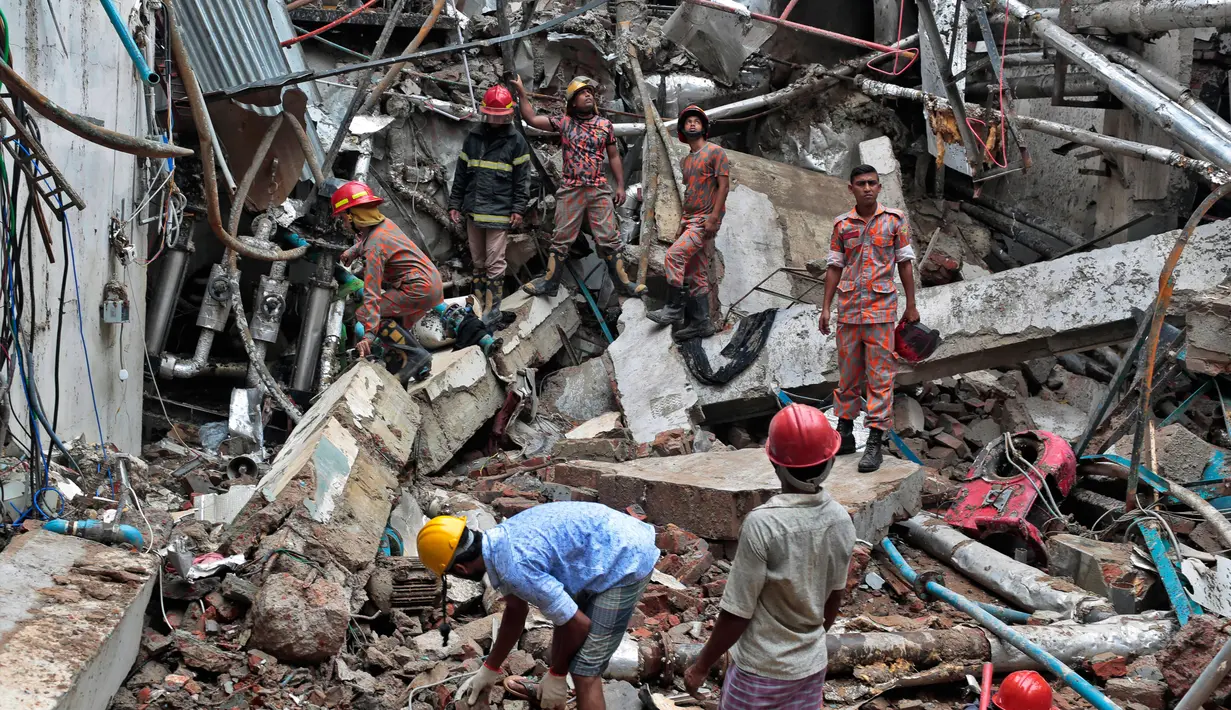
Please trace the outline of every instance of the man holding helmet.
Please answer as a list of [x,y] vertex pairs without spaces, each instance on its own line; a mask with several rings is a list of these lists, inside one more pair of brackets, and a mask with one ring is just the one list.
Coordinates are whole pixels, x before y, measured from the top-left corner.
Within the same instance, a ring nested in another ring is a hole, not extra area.
[[766,450],[784,491],[749,513],[742,524],[737,551],[720,604],[720,613],[709,640],[685,675],[685,687],[692,693],[702,684],[712,667],[729,649],[733,661],[723,684],[720,710],[814,710],[821,707],[827,662],[825,632],[833,623],[841,605],[856,535],[854,526],[845,508],[821,487],[831,471],[841,440],[820,409],[800,404],[790,404],[771,419]]
[[[522,117],[526,124],[541,130],[559,132],[563,149],[561,183],[556,193],[555,229],[550,248],[546,274],[523,286],[524,292],[537,296],[553,296],[557,293],[570,247],[579,234],[583,219],[588,219],[598,255],[607,263],[613,279],[631,296],[640,296],[646,289],[629,278],[619,254],[622,244],[618,234],[614,207],[625,202],[624,171],[612,122],[597,114],[597,82],[588,77],[578,76],[571,81],[566,89],[565,113],[561,116],[538,115],[529,101],[521,77],[515,77],[512,83],[518,95]],[[609,161],[616,185],[614,196],[604,173],[604,153]]]
[[485,92],[481,109],[485,123],[467,136],[457,162],[448,205],[450,219],[459,226],[465,218],[469,249],[473,263],[473,291],[481,312],[499,311],[503,288],[508,230],[520,227],[529,202],[530,184],[530,150],[525,138],[511,126],[514,107],[512,95],[503,85],[495,85]]

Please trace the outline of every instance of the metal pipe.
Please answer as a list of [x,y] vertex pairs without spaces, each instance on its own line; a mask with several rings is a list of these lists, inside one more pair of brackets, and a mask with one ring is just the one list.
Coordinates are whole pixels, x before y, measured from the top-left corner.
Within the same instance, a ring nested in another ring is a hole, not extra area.
[[[383,94],[393,83],[408,62],[404,61],[395,64],[388,69],[377,85],[365,99],[359,112],[364,113],[371,109],[380,99]],[[413,54],[420,46],[436,23],[443,8],[446,0],[435,0],[433,7],[425,22],[402,55]]]
[[320,163],[317,158],[316,152],[311,142],[303,124],[297,117],[289,113],[284,113],[299,143],[310,171],[319,188],[325,185],[326,179]]
[[1080,589],[1071,584],[1050,576],[1035,568],[1010,558],[948,526],[943,520],[929,514],[920,513],[903,523],[911,541],[980,585],[1024,610],[1056,612],[1082,622],[1098,621],[1116,615],[1109,601]]
[[163,265],[161,277],[157,284],[155,293],[149,308],[146,332],[146,347],[151,358],[162,355],[177,296],[182,287],[190,254],[189,250],[178,247],[169,247],[162,261]]
[[[1006,89],[1011,89],[1014,98],[1022,100],[1049,98],[1053,95],[1055,86],[1054,73],[1045,75],[1022,77],[1009,77],[1006,82]],[[1096,96],[1107,93],[1104,85],[1091,75],[1083,73],[1067,75],[1064,88],[1064,97],[1083,97]],[[965,95],[966,101],[982,101],[990,95],[995,96],[999,90],[998,84],[970,82]]]
[[174,355],[164,355],[160,364],[160,375],[165,378],[190,378],[199,375],[206,367],[216,332],[209,328],[201,327],[194,354],[190,360],[178,362]]
[[[1064,124],[1017,114],[1017,121],[1023,128],[1098,148],[1104,151],[1182,168],[1194,173],[1211,184],[1218,185],[1231,181],[1231,175],[1208,161],[1190,157],[1176,151],[1128,140],[1103,135]],[[948,102],[942,97],[927,94],[919,90],[890,84],[860,76],[855,78],[856,85],[867,94],[874,96],[901,98],[924,102],[933,110],[949,110]],[[967,103],[968,115],[986,120],[993,120],[999,117],[999,112]]]
[[1044,256],[1050,259],[1055,257],[1070,246],[1046,233],[1020,221],[1004,216],[990,209],[964,201],[961,205],[961,210]]
[[301,326],[291,387],[295,391],[306,392],[311,389],[319,359],[319,355],[324,333],[325,317],[334,291],[332,273],[334,260],[332,255],[321,254],[313,281]]
[[[1151,451],[1153,447],[1153,378],[1164,320],[1171,300],[1175,283],[1175,270],[1183,251],[1196,228],[1213,205],[1231,192],[1231,181],[1220,186],[1204,199],[1190,217],[1171,250],[1159,276],[1159,289],[1153,304],[1153,315],[1145,354],[1146,360],[1139,381],[1140,407],[1134,441],[1126,495],[1126,512],[1137,508],[1138,467],[1141,462],[1141,447],[1144,440]],[[1224,542],[1231,548],[1231,524],[1207,502],[1181,486],[1170,486],[1176,489],[1172,495],[1208,519]]]
[[1212,661],[1202,672],[1194,682],[1188,691],[1173,710],[1198,710],[1210,696],[1231,669],[1231,639],[1229,639],[1215,656]]
[[318,392],[323,392],[333,383],[337,368],[337,356],[336,351],[342,337],[343,320],[346,305],[344,300],[334,300],[329,305],[325,321],[325,334],[320,359],[320,371]]
[[1001,7],[1027,25],[1041,39],[1051,45],[1073,62],[1107,82],[1109,90],[1129,108],[1153,122],[1168,133],[1191,145],[1223,169],[1231,170],[1231,142],[1213,132],[1199,120],[1155,89],[1146,88],[1126,70],[1088,47],[1072,35],[1018,0],[991,0],[997,7]]
[[1231,138],[1231,126],[1216,112],[1199,99],[1189,88],[1182,85],[1172,77],[1137,54],[1098,39],[1091,37],[1086,40],[1095,50],[1114,61],[1135,72],[1169,98],[1177,103],[1225,138]]
[[112,0],[101,0],[103,7],[143,82],[151,86],[159,84],[161,80],[159,74],[151,70],[123,20],[120,15]]
[[[1106,697],[1101,691],[1071,669],[1060,660],[1016,630],[992,616],[966,598],[942,586],[934,581],[927,581],[924,585],[927,592],[943,600],[973,617],[988,630],[1020,650],[1033,660],[1041,664],[1099,710],[1121,710],[1119,706]],[[882,547],[903,576],[913,584],[918,576],[887,537],[882,542]]]
[[285,413],[292,423],[298,423],[303,415],[302,411],[289,399],[269,372],[251,334],[246,314],[243,308],[242,298],[239,297],[239,272],[237,264],[237,254],[233,250],[229,254],[229,272],[231,283],[232,298],[231,303],[235,315],[237,328],[249,359],[251,368],[255,370],[266,392]]
[[1085,4],[1073,4],[1072,17],[1075,26],[1081,29],[1095,27],[1104,28],[1115,34],[1132,33],[1143,35],[1151,35],[1175,29],[1190,28],[1223,27],[1231,25],[1231,5],[1224,0],[1168,0],[1164,2],[1147,2],[1143,0],[1112,0],[1108,2]]
[[112,150],[147,158],[182,158],[194,155],[192,150],[171,144],[134,137],[99,126],[53,102],[24,80],[5,61],[0,61],[0,82],[40,115],[64,129],[88,141]]
[[232,200],[231,211],[228,228],[229,234],[238,234],[239,224],[243,211],[245,201],[261,165],[264,161],[283,122],[285,113],[276,115],[267,128],[252,157],[251,164],[241,179]]
[[895,47],[874,42],[868,40],[786,20],[781,18],[748,11],[706,0],[685,0],[691,4],[732,14],[742,17],[750,17],[756,20],[826,38],[846,44],[879,51],[883,53],[894,53],[898,51]]
[[214,155],[215,143],[212,136],[209,117],[200,86],[179,33],[172,0],[165,0],[165,4],[171,8],[167,15],[171,51],[181,77],[190,106],[200,145],[204,190],[209,223],[216,236],[230,249],[242,256],[267,261],[299,259],[307,252],[308,246],[287,250],[266,250],[255,248],[238,239],[226,230],[222,222]]

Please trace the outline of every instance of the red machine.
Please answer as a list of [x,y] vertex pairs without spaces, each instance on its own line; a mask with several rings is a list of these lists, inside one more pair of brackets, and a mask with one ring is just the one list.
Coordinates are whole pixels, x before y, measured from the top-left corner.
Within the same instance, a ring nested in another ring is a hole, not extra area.
[[984,447],[977,456],[955,502],[945,514],[945,521],[969,535],[1003,551],[1025,545],[1037,561],[1046,561],[1047,553],[1040,529],[1056,516],[1059,503],[1074,486],[1076,475],[1076,458],[1069,444],[1059,436],[1045,431],[1026,431],[1011,436],[1011,448],[1002,438]]

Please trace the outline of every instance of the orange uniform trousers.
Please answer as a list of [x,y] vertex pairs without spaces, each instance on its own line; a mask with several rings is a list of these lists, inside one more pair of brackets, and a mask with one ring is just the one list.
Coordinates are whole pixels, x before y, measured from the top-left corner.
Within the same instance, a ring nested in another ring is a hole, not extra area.
[[896,358],[894,352],[894,322],[858,324],[837,323],[839,386],[834,398],[834,414],[840,418],[854,420],[862,410],[866,411],[865,426],[890,431],[893,421],[893,386],[896,369]]

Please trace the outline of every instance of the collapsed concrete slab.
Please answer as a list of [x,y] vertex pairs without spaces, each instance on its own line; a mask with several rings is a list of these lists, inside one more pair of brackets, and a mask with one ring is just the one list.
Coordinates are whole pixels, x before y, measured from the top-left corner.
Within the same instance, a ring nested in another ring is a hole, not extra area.
[[1166,594],[1157,577],[1136,567],[1132,562],[1133,546],[1126,543],[1110,543],[1068,534],[1058,534],[1048,538],[1048,572],[1055,576],[1070,578],[1080,587],[1110,600],[1118,614],[1136,614],[1152,608],[1160,608],[1167,603]]
[[561,289],[556,296],[548,298],[534,297],[520,291],[503,300],[501,310],[516,313],[518,317],[514,323],[499,333],[504,342],[499,352],[493,357],[501,373],[510,375],[520,369],[541,365],[553,357],[563,346],[561,330],[566,338],[575,334],[580,326],[580,316],[572,301],[572,293],[567,289]]
[[[222,551],[270,561],[262,571],[280,583],[265,588],[253,606],[252,644],[287,662],[312,663],[335,655],[343,646],[349,615],[366,601],[364,590],[395,498],[399,474],[410,459],[421,421],[419,406],[392,374],[364,361],[339,378],[304,416],[257,486],[256,493],[223,534]],[[314,609],[312,615],[289,621],[287,609]]]
[[[923,321],[943,333],[945,341],[931,359],[913,368],[901,367],[898,382],[917,382],[1128,340],[1136,329],[1132,310],[1147,308],[1156,293],[1158,273],[1179,232],[1169,232],[1151,238],[1006,271],[982,279],[923,289],[917,300]],[[646,442],[657,432],[701,420],[693,408],[700,409],[706,421],[717,423],[773,412],[770,385],[822,395],[836,384],[835,338],[818,333],[816,306],[802,305],[780,310],[766,347],[756,361],[724,387],[703,386],[690,377],[666,330],[646,320],[642,303],[628,301],[621,317],[621,335],[609,350],[616,370],[620,401],[637,441]],[[1223,283],[1231,271],[1231,222],[1223,221],[1197,228],[1178,267],[1172,312],[1182,312],[1198,297]],[[725,361],[718,353],[730,337],[728,333],[704,341],[705,350],[715,365]]]
[[[555,483],[598,490],[599,501],[618,510],[639,503],[652,523],[665,524],[669,522],[699,536],[714,540],[736,540],[745,514],[781,491],[781,486],[763,449],[747,449],[641,459],[620,463],[576,461],[556,466],[553,474]],[[890,457],[876,473],[863,474],[856,471],[857,455],[839,457],[824,488],[849,510],[860,539],[879,540],[894,521],[908,518],[920,510],[924,470],[915,464]]]
[[145,612],[152,594],[156,559],[136,552],[40,530],[17,536],[0,555],[0,669],[0,710],[104,710],[126,678],[139,651]]

